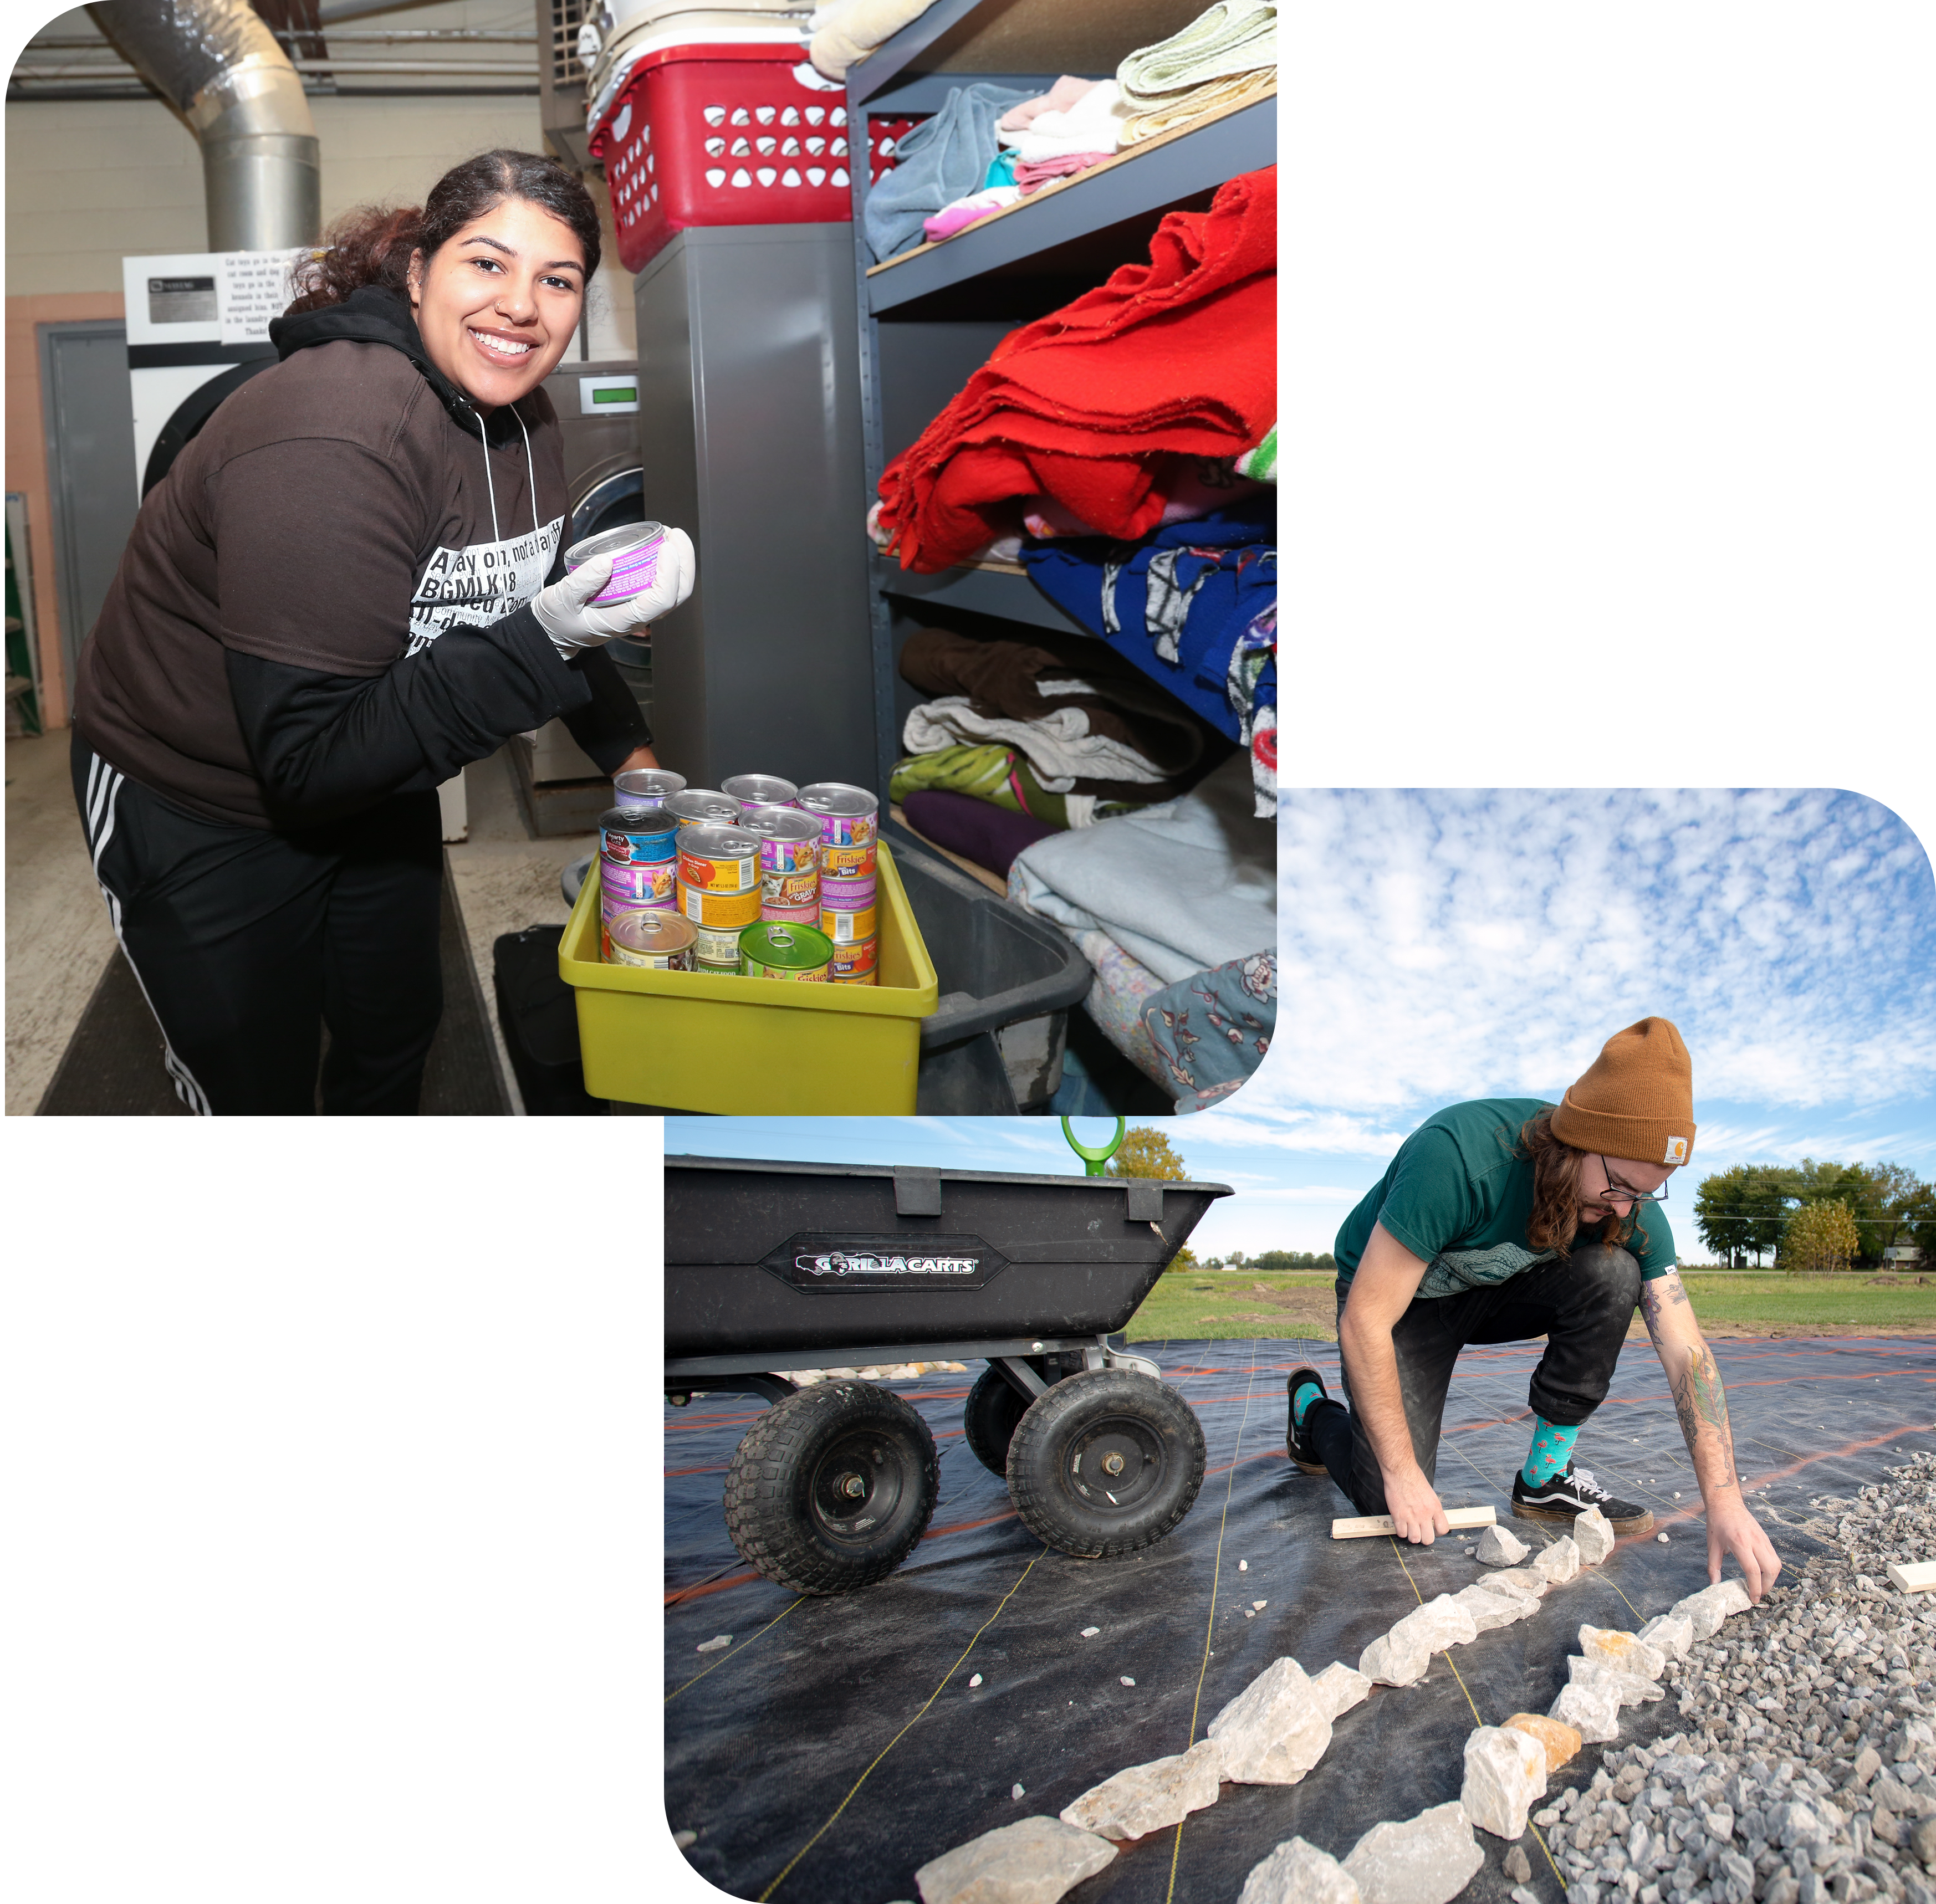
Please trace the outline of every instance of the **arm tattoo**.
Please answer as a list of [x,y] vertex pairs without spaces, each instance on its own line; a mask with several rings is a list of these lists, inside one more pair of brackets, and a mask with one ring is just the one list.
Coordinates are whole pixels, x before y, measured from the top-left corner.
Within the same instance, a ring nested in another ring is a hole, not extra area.
[[1723,1469],[1717,1485],[1738,1486],[1726,1399],[1719,1372],[1711,1351],[1703,1344],[1689,1350],[1683,1369],[1671,1377],[1671,1385],[1683,1434],[1691,1455],[1695,1452],[1698,1435],[1704,1423],[1717,1434]]
[[1662,1277],[1643,1281],[1641,1293],[1641,1310],[1650,1334],[1658,1341],[1659,1326],[1672,1308],[1688,1304],[1688,1295],[1677,1272],[1671,1271]]

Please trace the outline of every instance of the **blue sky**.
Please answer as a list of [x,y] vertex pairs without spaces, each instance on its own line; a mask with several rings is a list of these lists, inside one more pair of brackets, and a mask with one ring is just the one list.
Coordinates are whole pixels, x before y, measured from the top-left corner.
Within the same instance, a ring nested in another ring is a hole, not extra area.
[[[1689,1213],[1699,1178],[1735,1162],[1818,1157],[1895,1162],[1936,1175],[1936,888],[1922,845],[1886,808],[1862,796],[1834,791],[1321,790],[1287,793],[1280,813],[1280,1013],[1266,1064],[1227,1108],[1173,1121],[1169,1132],[1194,1176],[1235,1187],[1199,1230],[1198,1250],[1323,1249],[1413,1126],[1442,1105],[1486,1095],[1556,1097],[1614,1031],[1650,1013],[1674,1020],[1693,1056],[1698,1136],[1692,1169],[1677,1174],[1667,1211],[1683,1256],[1704,1258]],[[1025,1171],[1078,1170],[1057,1123],[1035,1120],[667,1120],[666,1150]]]

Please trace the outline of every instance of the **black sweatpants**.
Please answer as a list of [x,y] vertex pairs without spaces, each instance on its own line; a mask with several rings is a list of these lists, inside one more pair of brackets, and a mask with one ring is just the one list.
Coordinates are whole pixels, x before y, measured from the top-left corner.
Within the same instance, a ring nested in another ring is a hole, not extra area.
[[314,1115],[322,1026],[330,1035],[320,1085],[325,1114],[416,1114],[425,1062],[442,1011],[438,929],[443,866],[438,798],[434,791],[396,795],[349,818],[309,830],[281,832],[212,823],[174,805],[97,757],[77,731],[71,754],[74,790],[94,866],[120,944],[159,1023],[177,1096],[198,1114]]
[[[1464,1346],[1547,1338],[1546,1348],[1531,1377],[1527,1398],[1535,1413],[1556,1425],[1584,1424],[1605,1397],[1641,1292],[1641,1272],[1635,1256],[1623,1248],[1593,1244],[1574,1250],[1569,1260],[1541,1264],[1501,1283],[1439,1298],[1414,1298],[1392,1331],[1401,1392],[1415,1457],[1428,1480],[1434,1480],[1444,1407],[1454,1365]],[[1305,1419],[1308,1438],[1336,1484],[1366,1516],[1388,1513],[1378,1458],[1357,1412],[1336,1400],[1312,1402]]]

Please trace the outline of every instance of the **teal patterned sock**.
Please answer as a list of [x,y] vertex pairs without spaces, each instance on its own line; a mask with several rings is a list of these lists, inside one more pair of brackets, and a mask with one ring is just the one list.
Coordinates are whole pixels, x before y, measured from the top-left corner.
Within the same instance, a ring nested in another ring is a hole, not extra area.
[[1301,1429],[1305,1416],[1308,1408],[1316,1400],[1323,1398],[1323,1392],[1317,1383],[1308,1381],[1300,1384],[1292,1401],[1293,1428]]
[[1563,1472],[1570,1463],[1580,1428],[1554,1425],[1535,1415],[1532,1443],[1522,1473],[1529,1485],[1537,1485]]

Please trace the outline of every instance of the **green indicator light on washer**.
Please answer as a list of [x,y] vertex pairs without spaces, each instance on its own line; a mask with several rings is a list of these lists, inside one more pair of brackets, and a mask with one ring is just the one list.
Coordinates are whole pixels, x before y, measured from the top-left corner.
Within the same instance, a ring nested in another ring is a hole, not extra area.
[[594,404],[603,404],[634,402],[637,400],[637,387],[605,387],[595,388],[591,394]]

